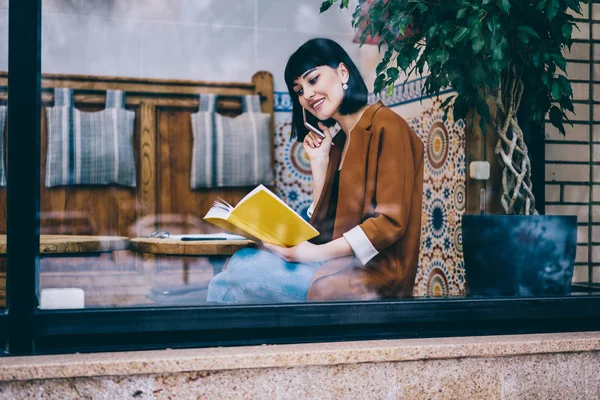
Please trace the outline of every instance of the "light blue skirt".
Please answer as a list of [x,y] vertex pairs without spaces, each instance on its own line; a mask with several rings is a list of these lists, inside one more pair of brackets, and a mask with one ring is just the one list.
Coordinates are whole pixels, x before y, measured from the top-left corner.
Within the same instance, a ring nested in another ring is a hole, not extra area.
[[313,276],[322,263],[295,263],[287,262],[278,256],[268,251],[250,248],[246,248],[235,253],[228,262],[226,270],[213,277],[208,288],[207,301],[212,302],[236,304],[305,302]]

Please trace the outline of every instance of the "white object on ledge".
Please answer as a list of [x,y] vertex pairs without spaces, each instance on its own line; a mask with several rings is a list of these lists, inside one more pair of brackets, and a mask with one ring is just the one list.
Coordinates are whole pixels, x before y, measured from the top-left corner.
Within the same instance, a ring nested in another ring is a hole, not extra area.
[[469,170],[470,174],[469,175],[471,179],[481,180],[485,180],[489,179],[490,175],[490,166],[489,162],[485,161],[472,161],[469,166]]
[[84,291],[79,288],[49,288],[41,290],[40,301],[40,309],[80,309],[85,307],[84,296]]

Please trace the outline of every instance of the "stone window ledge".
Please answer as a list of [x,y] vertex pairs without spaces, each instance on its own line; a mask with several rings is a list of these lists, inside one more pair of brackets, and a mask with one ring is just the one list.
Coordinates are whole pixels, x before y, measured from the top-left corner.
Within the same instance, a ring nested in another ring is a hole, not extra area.
[[420,339],[387,340],[260,346],[148,351],[16,357],[0,357],[0,381],[129,375],[163,374],[189,372],[308,366],[324,366],[349,364],[490,357],[501,357],[538,354],[587,352],[600,350],[600,332],[578,332],[572,333],[467,337]]

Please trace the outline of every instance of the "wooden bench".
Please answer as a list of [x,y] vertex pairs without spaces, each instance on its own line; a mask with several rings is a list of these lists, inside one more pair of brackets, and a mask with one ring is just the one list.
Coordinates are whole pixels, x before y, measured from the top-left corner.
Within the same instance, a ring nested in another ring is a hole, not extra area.
[[[261,71],[253,75],[251,82],[219,82],[46,74],[42,76],[41,157],[40,171],[43,183],[46,171],[47,129],[45,107],[53,106],[53,87],[68,87],[73,89],[75,106],[83,111],[98,111],[104,109],[106,89],[123,90],[126,96],[126,108],[136,112],[134,140],[137,186],[132,188],[113,185],[105,186],[71,186],[47,188],[42,184],[40,195],[41,222],[40,229],[44,234],[87,234],[96,236],[143,237],[156,230],[167,230],[174,234],[219,232],[220,229],[202,220],[217,195],[234,205],[253,188],[222,188],[191,190],[190,177],[192,150],[192,136],[190,115],[198,110],[199,102],[198,95],[212,93],[220,95],[216,111],[229,117],[242,113],[241,95],[260,94],[262,111],[271,114],[271,132],[274,132],[274,106],[273,77],[269,72]],[[203,257],[211,252],[214,244],[207,244],[201,254],[196,254],[195,259],[129,252],[96,257],[95,261],[45,259],[41,269],[43,276],[42,287],[82,287],[86,292],[86,305],[138,305],[146,302],[145,293],[158,284],[172,284],[205,282],[213,275],[211,265]],[[0,188],[0,233],[6,233],[6,189]],[[7,104],[7,73],[0,73],[0,104]],[[274,159],[274,134],[271,138],[271,151]],[[5,269],[0,264],[0,285]],[[205,246],[198,243],[196,249]]]

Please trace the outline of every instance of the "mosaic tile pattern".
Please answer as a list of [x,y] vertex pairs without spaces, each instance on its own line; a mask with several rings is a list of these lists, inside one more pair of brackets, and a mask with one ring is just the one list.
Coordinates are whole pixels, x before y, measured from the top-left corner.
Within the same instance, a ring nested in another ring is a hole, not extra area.
[[[432,97],[424,94],[424,84],[427,77],[417,78],[395,86],[393,91],[389,96],[384,92],[382,93],[380,98],[383,104],[384,104],[390,108],[421,100]],[[368,103],[375,103],[378,99],[374,93],[370,93],[368,99]],[[449,88],[445,88],[440,91],[440,95],[441,95],[454,91]]]
[[439,108],[443,100],[436,100],[431,108],[425,110],[417,117],[412,118],[407,121],[412,128],[423,141],[425,145],[424,185],[422,219],[421,244],[419,266],[415,284],[414,294],[418,296],[465,296],[465,274],[462,250],[462,237],[461,220],[466,204],[465,180],[466,170],[465,143],[465,126],[462,120],[455,123],[450,110],[447,120],[443,122],[443,111]]
[[[425,157],[421,247],[419,265],[414,292],[415,296],[461,296],[465,294],[465,273],[462,252],[462,241],[461,218],[466,206],[465,179],[466,171],[465,142],[465,128],[463,120],[454,123],[451,110],[447,120],[443,122],[443,111],[439,109],[443,100],[436,100],[431,108],[424,110],[419,116],[406,120],[425,144]],[[277,194],[302,216],[307,218],[306,212],[312,201],[312,181],[309,162],[300,143],[290,140],[291,122],[291,101],[287,93],[277,93],[275,118],[276,174]],[[401,105],[409,101],[414,101],[413,97],[419,95],[420,91],[414,91],[407,97],[403,97],[401,102],[392,106],[393,110],[402,115]]]
[[[422,100],[428,98],[432,98],[423,93],[424,84],[427,77],[417,78],[395,86],[393,92],[389,96],[384,91],[379,98],[373,93],[369,93],[368,101],[371,105],[380,99],[382,103],[389,107],[394,107]],[[292,102],[288,92],[274,92],[274,108],[275,112],[291,112],[292,108]],[[451,88],[445,88],[440,91],[440,96],[454,91]]]
[[275,169],[276,191],[281,198],[297,212],[308,220],[307,211],[312,202],[312,179],[309,160],[304,151],[302,144],[294,140],[290,139],[291,129],[291,118],[292,114],[289,112],[275,112]]

